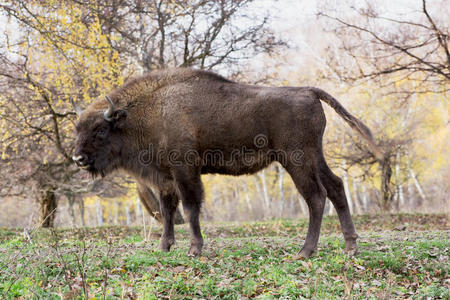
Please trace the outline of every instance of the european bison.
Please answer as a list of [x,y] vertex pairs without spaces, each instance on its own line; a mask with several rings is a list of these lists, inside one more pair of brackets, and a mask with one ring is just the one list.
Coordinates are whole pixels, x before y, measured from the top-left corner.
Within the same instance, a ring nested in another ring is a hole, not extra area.
[[265,87],[236,83],[211,72],[189,69],[178,68],[152,72],[128,82],[105,97],[95,101],[81,113],[76,129],[77,135],[76,147],[73,159],[79,166],[94,175],[103,176],[120,169],[134,176],[138,181],[155,186],[159,189],[163,222],[163,230],[160,247],[163,251],[169,251],[174,242],[174,214],[180,198],[190,226],[191,243],[188,255],[197,256],[201,254],[203,242],[199,221],[199,216],[203,194],[201,174],[210,173],[237,175],[255,173],[277,160],[287,171],[309,206],[310,221],[305,243],[299,255],[306,258],[316,251],[326,196],[331,200],[337,211],[346,243],[346,251],[355,251],[357,236],[349,210],[342,182],[328,167],[322,152],[322,138],[326,123],[324,112],[319,99],[327,103],[376,150],[370,130],[341,106],[337,100],[322,90],[314,87]]

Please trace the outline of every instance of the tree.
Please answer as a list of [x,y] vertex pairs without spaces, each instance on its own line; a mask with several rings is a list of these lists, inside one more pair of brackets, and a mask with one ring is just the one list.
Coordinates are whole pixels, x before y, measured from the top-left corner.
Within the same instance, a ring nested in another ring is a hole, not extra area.
[[[329,54],[330,66],[346,80],[369,79],[374,79],[392,74],[424,85],[417,85],[416,92],[427,92],[431,86],[425,83],[433,83],[432,91],[442,93],[448,90],[448,86],[450,79],[450,54],[449,45],[450,35],[448,19],[448,4],[444,1],[432,3],[434,9],[430,11],[427,0],[423,0],[419,11],[414,11],[409,14],[393,17],[370,4],[357,8],[352,7],[357,17],[347,18],[334,16],[333,12],[322,11],[317,14],[336,22],[338,26],[334,30],[335,34],[340,37],[340,50],[347,55],[347,59],[339,62]],[[355,37],[350,39],[349,35]],[[353,70],[349,70],[349,65]]]
[[90,14],[102,20],[104,30],[108,35],[118,37],[111,40],[112,47],[129,59],[131,63],[139,65],[143,71],[149,71],[154,69],[178,66],[185,67],[193,66],[203,69],[211,69],[221,67],[237,72],[241,69],[235,64],[260,53],[273,53],[281,46],[285,45],[284,41],[278,40],[268,26],[270,15],[261,15],[262,11],[254,12],[250,11],[254,0],[222,0],[218,1],[196,0],[183,1],[179,0],[166,1],[162,0],[95,1],[89,0],[75,1],[81,5],[92,7]]

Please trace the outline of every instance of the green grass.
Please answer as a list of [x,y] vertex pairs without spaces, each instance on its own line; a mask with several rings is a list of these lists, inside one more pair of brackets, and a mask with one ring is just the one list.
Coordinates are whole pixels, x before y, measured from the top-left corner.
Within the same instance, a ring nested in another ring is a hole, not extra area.
[[[13,299],[83,299],[87,298],[108,299],[159,299],[163,298],[188,299],[216,298],[227,299],[257,298],[262,299],[286,299],[309,298],[328,299],[353,298],[357,299],[430,298],[450,299],[449,258],[450,245],[448,219],[445,215],[381,215],[356,217],[355,222],[359,235],[359,253],[350,258],[343,252],[344,244],[336,217],[325,217],[317,255],[308,260],[296,260],[295,255],[300,249],[307,230],[307,220],[281,220],[261,222],[203,224],[203,232],[206,243],[203,256],[198,259],[187,257],[188,243],[188,231],[185,225],[176,228],[177,243],[169,254],[157,250],[158,240],[145,241],[141,227],[114,227],[46,230],[42,229],[32,232],[29,239],[18,229],[0,229],[0,298]],[[395,230],[399,226],[408,223],[404,231]],[[160,233],[160,228],[153,228],[154,233]]]

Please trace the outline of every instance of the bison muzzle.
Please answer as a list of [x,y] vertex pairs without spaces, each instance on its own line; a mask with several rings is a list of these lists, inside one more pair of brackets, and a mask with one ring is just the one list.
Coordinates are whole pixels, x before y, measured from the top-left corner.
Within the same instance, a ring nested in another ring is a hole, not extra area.
[[369,129],[341,106],[337,100],[321,89],[310,87],[263,87],[236,83],[211,72],[179,68],[152,72],[128,82],[105,97],[97,99],[82,112],[76,126],[77,134],[76,146],[73,159],[80,167],[88,171],[94,176],[104,176],[116,170],[122,170],[135,177],[137,181],[157,187],[160,193],[163,228],[160,247],[163,251],[169,251],[174,242],[174,215],[180,198],[190,227],[191,243],[188,255],[200,256],[203,245],[199,217],[203,194],[201,174],[210,173],[237,175],[255,173],[277,160],[287,171],[309,207],[310,221],[305,243],[298,255],[308,258],[317,248],[325,202],[327,195],[338,213],[346,244],[346,250],[355,252],[357,237],[341,179],[332,172],[325,161],[322,149],[322,139],[326,122],[320,99],[328,104],[354,129],[378,152]]

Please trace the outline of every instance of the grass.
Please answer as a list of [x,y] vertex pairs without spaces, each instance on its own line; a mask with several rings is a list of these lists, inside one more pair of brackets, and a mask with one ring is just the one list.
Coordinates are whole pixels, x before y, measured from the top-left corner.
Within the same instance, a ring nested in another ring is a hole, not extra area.
[[[433,298],[450,299],[449,256],[450,245],[448,219],[446,215],[402,215],[359,216],[354,219],[359,235],[359,253],[350,258],[343,252],[344,244],[336,217],[325,217],[318,254],[308,260],[297,260],[293,258],[300,249],[307,230],[307,220],[282,220],[262,222],[204,224],[203,228],[206,244],[203,256],[197,259],[186,256],[189,241],[187,226],[179,226],[176,230],[177,243],[169,254],[157,250],[158,240],[144,241],[142,228],[132,227],[111,227],[49,230],[40,229],[29,234],[17,229],[0,229],[0,298],[11,299],[19,298],[24,299],[159,299],[163,298],[184,299],[218,298],[223,299],[241,299],[245,298],[278,299],[314,298],[319,299],[350,298],[354,299]],[[159,227],[153,230],[155,234],[161,231]]]

